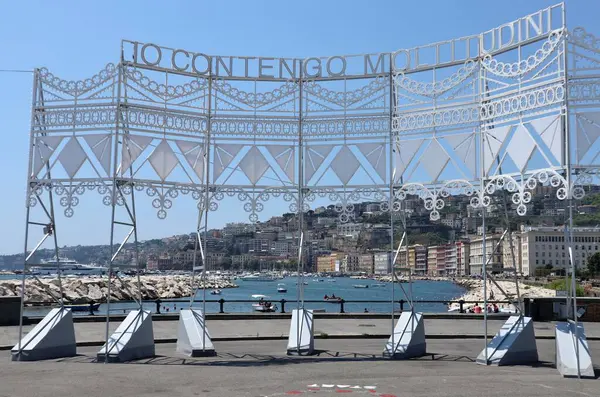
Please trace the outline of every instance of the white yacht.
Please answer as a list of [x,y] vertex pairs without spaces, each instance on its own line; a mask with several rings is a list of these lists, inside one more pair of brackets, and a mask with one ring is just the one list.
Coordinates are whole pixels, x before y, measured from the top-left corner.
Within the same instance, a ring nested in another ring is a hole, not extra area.
[[53,258],[49,260],[41,260],[39,265],[31,267],[31,270],[38,272],[41,274],[49,274],[56,273],[57,266],[60,265],[61,272],[77,275],[99,274],[108,270],[106,267],[94,265],[81,264],[74,260],[63,257],[59,258],[60,259]]
[[243,276],[239,278],[244,281],[274,281],[278,279],[278,278],[273,275],[265,273],[255,273],[253,274],[247,275],[243,275]]

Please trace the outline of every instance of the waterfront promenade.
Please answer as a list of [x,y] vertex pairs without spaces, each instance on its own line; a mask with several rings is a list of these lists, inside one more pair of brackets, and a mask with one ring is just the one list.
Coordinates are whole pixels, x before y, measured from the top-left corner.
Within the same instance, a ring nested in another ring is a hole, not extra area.
[[[269,319],[259,316],[240,316],[241,320],[207,320],[207,327],[214,341],[242,339],[286,339],[289,333],[290,319]],[[363,316],[359,315],[341,316],[337,318],[315,318],[315,338],[388,338],[392,331],[391,318],[381,318],[381,316]],[[443,338],[451,339],[482,338],[484,330],[483,320],[474,318],[452,319],[430,318],[425,317],[426,337],[438,339]],[[105,321],[97,322],[75,322],[76,342],[85,345],[101,345],[105,340]],[[154,336],[157,343],[172,343],[176,341],[178,320],[176,316],[170,316],[171,320],[153,321]],[[8,349],[18,342],[18,326],[0,327],[0,349]],[[554,339],[554,322],[533,322],[537,339]],[[600,323],[585,323],[586,334],[589,340],[600,340]],[[488,324],[488,333],[491,338],[500,328],[505,321],[504,319],[494,319],[491,315]],[[111,331],[115,330],[120,321],[115,320],[110,323]],[[23,327],[27,333],[34,325],[28,325]],[[383,349],[383,344],[374,351],[378,352]],[[477,344],[481,351],[483,341]],[[280,351],[285,349],[283,343]]]
[[[380,358],[384,339],[340,340],[329,339],[316,341],[317,355],[309,357],[288,357],[283,354],[283,342],[263,341],[231,341],[217,343],[218,357],[188,359],[177,355],[174,344],[158,344],[156,357],[125,364],[101,364],[93,362],[97,347],[79,348],[80,356],[65,359],[36,362],[9,362],[9,351],[0,351],[0,396],[23,397],[40,396],[85,397],[108,396],[133,397],[150,396],[154,397],[181,396],[232,397],[299,396],[369,395],[383,397],[504,397],[512,395],[526,397],[596,397],[600,388],[600,380],[563,379],[552,365],[554,357],[554,342],[550,340],[537,340],[541,362],[535,366],[501,367],[487,367],[474,364],[474,359],[480,351],[482,339],[429,340],[427,348],[430,354],[420,359],[404,361],[392,361]],[[600,362],[600,342],[590,342],[593,359]]]

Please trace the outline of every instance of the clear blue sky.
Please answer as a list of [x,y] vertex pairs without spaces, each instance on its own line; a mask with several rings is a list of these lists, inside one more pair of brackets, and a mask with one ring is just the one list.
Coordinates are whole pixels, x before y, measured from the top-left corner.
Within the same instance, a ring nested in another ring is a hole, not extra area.
[[[211,54],[301,57],[307,56],[385,52],[481,32],[554,4],[558,1],[530,0],[494,2],[477,0],[361,1],[243,1],[105,1],[92,2],[76,1],[4,1],[0,15],[0,32],[1,42],[0,69],[30,69],[46,66],[56,75],[72,80],[90,77],[109,62],[118,63],[121,38],[149,42]],[[0,149],[0,167],[3,183],[1,215],[0,254],[22,253],[25,215],[24,201],[28,150],[32,78],[30,74],[0,73],[0,131],[2,138]],[[100,196],[95,193],[84,196],[73,219],[58,218],[59,245],[102,244],[109,242],[110,210],[100,204]],[[191,231],[195,226],[195,216],[192,207],[176,202],[166,221],[159,221],[149,203],[142,200],[139,206],[140,240]],[[569,27],[584,26],[591,33],[600,34],[596,27],[600,8],[600,1],[566,1]],[[224,203],[221,211],[211,214],[211,225],[217,227],[229,221],[247,221],[247,216],[235,202]],[[276,204],[263,218],[280,212],[284,207]]]

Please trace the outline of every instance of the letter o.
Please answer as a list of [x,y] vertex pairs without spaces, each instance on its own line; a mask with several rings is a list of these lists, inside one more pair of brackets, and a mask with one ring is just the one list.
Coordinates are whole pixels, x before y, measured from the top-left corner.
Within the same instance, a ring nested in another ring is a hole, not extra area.
[[[192,61],[192,70],[197,74],[203,75],[208,73],[211,69],[211,57],[205,54],[199,53],[198,53],[193,56]],[[206,60],[207,64],[206,69],[202,71],[199,71],[196,66],[196,60],[198,57],[202,57]]]
[[179,49],[175,49],[172,54],[171,61],[173,68],[179,71],[184,71],[188,69],[189,67],[189,61],[185,66],[181,67],[177,66],[176,61],[176,55],[179,53],[183,53],[189,60],[189,54],[187,51]]
[[[411,59],[410,52],[407,50],[403,49],[397,51],[392,54],[392,65],[393,71],[406,71],[410,69],[410,65]],[[406,58],[406,62],[404,67],[398,67],[397,64],[397,56],[400,54],[404,54]]]
[[[162,59],[162,53],[161,49],[157,45],[150,43],[146,44],[144,44],[141,50],[141,56],[144,63],[151,66],[158,66]],[[157,60],[154,62],[149,62],[145,56],[145,52],[148,47],[154,48],[157,52]]]
[[[326,68],[328,75],[332,76],[333,77],[337,77],[345,75],[346,67],[347,66],[345,57],[339,56],[333,56],[329,58],[328,57],[326,64]],[[336,73],[332,72],[331,69],[331,64],[334,59],[340,59],[342,62],[342,66],[340,71]]]

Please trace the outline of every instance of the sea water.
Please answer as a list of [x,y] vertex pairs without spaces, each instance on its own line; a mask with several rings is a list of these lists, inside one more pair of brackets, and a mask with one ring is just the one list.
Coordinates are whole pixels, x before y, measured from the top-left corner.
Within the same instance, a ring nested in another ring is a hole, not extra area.
[[[334,295],[348,301],[371,301],[358,303],[345,302],[344,312],[363,312],[388,313],[392,310],[391,300],[393,295],[395,312],[400,309],[399,300],[408,301],[402,289],[409,293],[409,283],[400,284],[382,283],[367,279],[353,279],[346,277],[336,277],[334,278],[304,278],[303,294],[306,308],[322,310],[326,312],[340,313],[340,304],[323,301],[325,296]],[[209,290],[198,290],[196,300],[202,301],[204,293],[207,301],[225,300],[224,309],[225,313],[252,313],[252,302],[226,302],[233,300],[252,300],[252,295],[259,294],[268,296],[268,300],[281,309],[281,300],[286,299],[285,308],[286,313],[297,307],[297,298],[298,294],[297,277],[269,281],[246,281],[239,279],[233,281],[240,287],[223,289],[220,295],[211,295]],[[416,310],[423,312],[447,312],[447,306],[444,302],[455,299],[465,293],[465,289],[449,281],[425,281],[420,280],[412,282],[412,292]],[[164,299],[159,306],[162,313],[170,313],[189,307],[189,298],[178,298],[187,302],[174,302]],[[124,313],[136,308],[135,302],[111,302],[110,311],[115,314]],[[25,315],[42,315],[48,311],[48,307],[27,307]],[[219,302],[206,302],[206,313],[219,313]],[[144,302],[144,308],[155,312],[156,302]],[[288,293],[277,293],[278,284],[285,284]],[[106,314],[107,305],[102,303],[97,314]],[[204,308],[203,302],[194,302],[193,307]],[[355,285],[368,285],[368,288],[355,288]],[[441,301],[438,303],[429,303],[421,301]],[[403,304],[405,310],[409,307],[407,302]],[[87,314],[86,311],[74,314]]]

